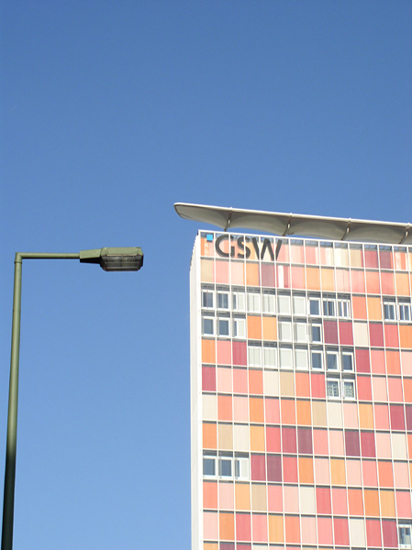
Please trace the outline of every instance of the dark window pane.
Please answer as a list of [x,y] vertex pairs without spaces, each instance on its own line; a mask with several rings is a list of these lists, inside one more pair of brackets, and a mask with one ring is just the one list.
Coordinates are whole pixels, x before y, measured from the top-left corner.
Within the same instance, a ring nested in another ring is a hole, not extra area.
[[215,459],[213,458],[203,458],[203,475],[213,476],[216,475],[215,468]]

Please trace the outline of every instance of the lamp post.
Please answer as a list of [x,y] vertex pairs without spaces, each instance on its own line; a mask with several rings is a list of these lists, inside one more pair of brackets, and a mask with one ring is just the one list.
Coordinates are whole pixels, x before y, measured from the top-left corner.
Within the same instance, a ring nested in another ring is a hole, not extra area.
[[14,292],[13,307],[11,355],[9,390],[8,415],[5,472],[2,541],[1,550],[12,550],[13,542],[14,506],[16,459],[17,425],[18,393],[19,365],[20,330],[22,265],[23,259],[77,259],[84,263],[97,263],[106,271],[137,271],[143,266],[143,253],[140,247],[131,247],[129,248],[106,248],[82,251],[78,253],[67,254],[63,253],[16,253],[15,260]]

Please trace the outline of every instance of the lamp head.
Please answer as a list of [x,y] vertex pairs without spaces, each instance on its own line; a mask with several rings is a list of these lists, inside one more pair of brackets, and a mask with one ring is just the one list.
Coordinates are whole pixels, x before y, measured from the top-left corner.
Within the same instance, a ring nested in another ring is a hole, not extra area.
[[143,266],[143,253],[141,247],[124,247],[110,248],[106,247],[101,249],[87,250],[80,252],[80,262],[89,263],[98,263],[106,271],[137,271]]

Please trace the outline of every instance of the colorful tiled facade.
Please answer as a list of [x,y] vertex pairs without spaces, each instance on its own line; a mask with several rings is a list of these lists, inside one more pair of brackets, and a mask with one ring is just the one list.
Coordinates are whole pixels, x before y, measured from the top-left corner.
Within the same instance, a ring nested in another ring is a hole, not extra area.
[[411,548],[412,410],[412,323],[411,319],[412,247],[291,239],[201,231],[196,239],[191,266],[192,527],[193,531],[192,550],[340,549]]

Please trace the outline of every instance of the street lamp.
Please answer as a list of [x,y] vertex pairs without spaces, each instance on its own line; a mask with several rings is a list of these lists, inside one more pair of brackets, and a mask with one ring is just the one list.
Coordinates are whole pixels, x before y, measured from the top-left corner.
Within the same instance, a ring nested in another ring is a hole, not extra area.
[[143,266],[143,253],[140,247],[131,247],[129,248],[106,248],[82,251],[78,253],[67,254],[63,253],[16,253],[15,260],[14,292],[13,307],[11,355],[9,391],[7,436],[4,493],[2,540],[1,550],[12,550],[13,542],[14,507],[15,485],[17,427],[18,390],[20,333],[22,264],[23,259],[77,259],[84,263],[97,263],[106,271],[137,271]]

